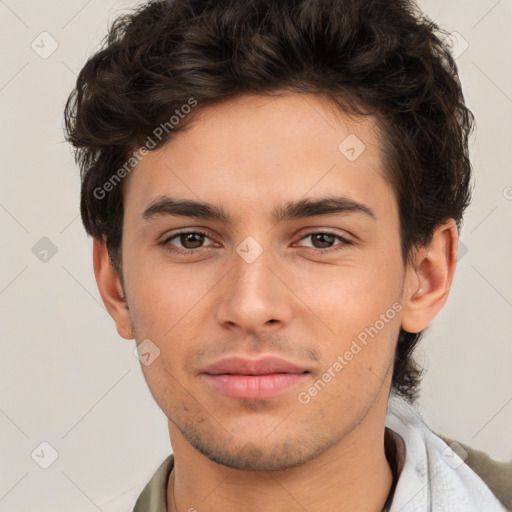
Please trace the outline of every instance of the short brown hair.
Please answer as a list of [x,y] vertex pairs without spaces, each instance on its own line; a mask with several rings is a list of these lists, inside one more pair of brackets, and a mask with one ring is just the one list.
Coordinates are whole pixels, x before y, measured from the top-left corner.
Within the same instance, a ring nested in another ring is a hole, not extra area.
[[[81,215],[87,233],[106,242],[111,260],[123,284],[121,246],[123,211],[122,186],[112,186],[104,197],[98,198],[98,191],[124,166],[134,150],[145,143],[157,127],[168,122],[170,116],[193,98],[198,106],[158,139],[156,148],[166,143],[175,131],[183,130],[201,108],[243,94],[274,94],[277,90],[324,95],[334,101],[344,112],[359,115],[375,114],[384,135],[387,176],[395,191],[399,212],[402,259],[409,264],[413,248],[428,244],[437,225],[452,217],[460,231],[463,214],[471,199],[471,166],[468,155],[468,138],[473,127],[473,115],[465,105],[455,62],[444,40],[447,34],[420,12],[411,0],[167,0],[149,2],[114,21],[101,49],[86,62],[67,101],[65,112],[66,139],[75,147],[75,157],[82,173]],[[393,388],[411,402],[417,397],[422,372],[411,356],[423,333],[410,333],[400,330],[392,382]]]

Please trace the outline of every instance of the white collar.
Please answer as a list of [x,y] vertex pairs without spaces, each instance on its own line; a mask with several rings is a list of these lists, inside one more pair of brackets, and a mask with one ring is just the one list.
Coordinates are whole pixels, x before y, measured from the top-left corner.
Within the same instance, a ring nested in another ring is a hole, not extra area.
[[390,512],[483,512],[507,512],[504,507],[478,475],[463,461],[464,455],[461,451],[462,458],[456,453],[460,445],[450,447],[426,425],[416,405],[411,405],[392,390],[388,403],[386,426],[401,436],[405,444],[405,460],[395,490]]

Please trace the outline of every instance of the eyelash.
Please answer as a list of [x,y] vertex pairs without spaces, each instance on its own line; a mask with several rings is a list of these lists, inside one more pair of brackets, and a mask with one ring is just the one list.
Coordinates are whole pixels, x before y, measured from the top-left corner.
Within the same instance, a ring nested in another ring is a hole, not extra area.
[[[184,231],[176,233],[165,239],[160,243],[167,250],[173,253],[181,255],[192,255],[206,248],[202,247],[195,249],[188,249],[184,250],[175,248],[170,245],[170,241],[173,240],[181,235],[188,234],[195,234],[204,236],[208,238],[208,234],[202,231],[195,230],[193,231]],[[345,246],[349,245],[353,245],[353,242],[335,233],[328,231],[317,231],[313,232],[310,232],[303,236],[299,241],[303,240],[314,235],[323,234],[335,237],[337,239],[343,243],[337,245],[333,248],[319,249],[313,248],[309,248],[314,254],[321,255],[334,252],[341,249]]]

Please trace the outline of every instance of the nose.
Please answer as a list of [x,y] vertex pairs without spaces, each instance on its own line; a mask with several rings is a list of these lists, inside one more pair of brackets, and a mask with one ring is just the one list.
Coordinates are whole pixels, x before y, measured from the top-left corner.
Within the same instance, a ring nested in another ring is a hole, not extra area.
[[254,260],[244,254],[243,249],[239,247],[239,252],[233,251],[231,269],[225,279],[222,280],[217,290],[216,313],[218,322],[226,328],[252,334],[270,330],[275,330],[289,323],[293,315],[294,303],[293,284],[285,266],[270,249],[264,249]]

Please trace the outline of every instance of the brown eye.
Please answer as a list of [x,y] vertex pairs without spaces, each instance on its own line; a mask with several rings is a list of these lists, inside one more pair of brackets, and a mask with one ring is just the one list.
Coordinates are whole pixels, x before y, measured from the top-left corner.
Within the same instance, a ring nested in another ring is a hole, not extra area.
[[[353,244],[351,241],[341,236],[334,233],[320,231],[306,234],[300,241],[301,242],[300,247],[307,247],[312,251],[318,254],[328,254]],[[308,241],[310,243],[303,243]]]
[[183,233],[179,235],[180,242],[184,248],[189,249],[195,249],[202,246],[205,236],[199,233],[191,232],[193,233]]
[[327,248],[331,247],[335,240],[336,236],[326,233],[317,233],[310,235],[312,239],[314,248]]
[[208,246],[203,245],[206,240],[210,240],[206,233],[198,231],[185,231],[173,234],[162,241],[161,244],[168,250],[175,253],[186,255],[194,253],[199,250],[208,248]]

